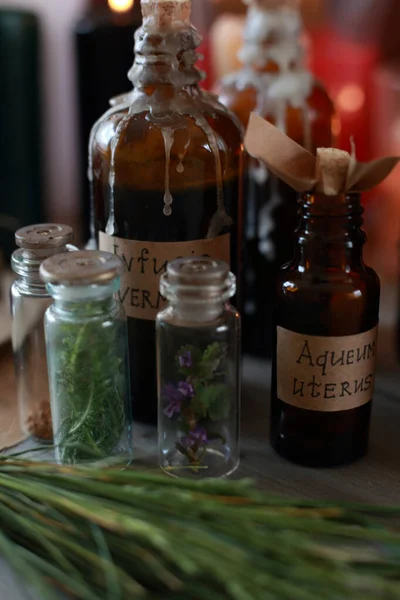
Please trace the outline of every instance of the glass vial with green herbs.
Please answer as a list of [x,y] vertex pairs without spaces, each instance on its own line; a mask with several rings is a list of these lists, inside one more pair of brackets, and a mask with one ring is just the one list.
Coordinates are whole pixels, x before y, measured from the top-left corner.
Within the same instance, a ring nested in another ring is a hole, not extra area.
[[156,324],[157,336],[158,390],[159,403],[158,424],[160,466],[170,475],[197,478],[224,477],[235,471],[239,463],[240,409],[240,316],[229,300],[236,292],[236,280],[226,263],[202,257],[175,260],[168,265],[166,274],[161,277],[160,292],[168,303],[167,308],[158,314]]
[[132,445],[132,428],[126,316],[122,307],[115,297],[123,270],[122,262],[115,255],[103,252],[86,251],[54,256],[43,263],[40,272],[54,301],[53,305],[46,311],[45,324],[52,415],[57,461],[63,464],[75,464],[88,461],[103,461],[112,457],[124,463],[130,462]]
[[19,229],[15,234],[15,242],[19,248],[12,254],[12,267],[17,277],[11,288],[12,340],[17,387],[21,430],[40,444],[53,442],[53,435],[49,393],[47,364],[43,321],[44,315],[52,300],[39,273],[41,263],[54,254],[77,249],[67,243],[73,238],[73,231],[69,226],[54,224],[36,224]]

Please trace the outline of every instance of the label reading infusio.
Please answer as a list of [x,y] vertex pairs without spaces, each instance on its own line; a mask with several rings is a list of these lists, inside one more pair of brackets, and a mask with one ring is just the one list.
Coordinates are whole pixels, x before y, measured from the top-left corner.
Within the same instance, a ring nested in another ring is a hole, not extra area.
[[157,313],[165,307],[165,301],[159,291],[159,282],[161,275],[165,273],[169,262],[178,258],[196,256],[208,256],[216,260],[222,260],[230,264],[230,234],[226,234],[213,239],[204,239],[187,242],[157,242],[135,241],[112,236],[99,232],[99,244],[100,250],[114,253],[122,259],[126,269],[121,279],[119,298],[125,309],[128,317],[150,320],[155,320]]
[[277,394],[279,399],[290,405],[309,410],[330,412],[354,409],[365,404],[371,400],[373,394],[375,365],[377,348],[377,327],[367,332],[357,335],[341,337],[324,337],[301,334],[278,327],[277,336]]

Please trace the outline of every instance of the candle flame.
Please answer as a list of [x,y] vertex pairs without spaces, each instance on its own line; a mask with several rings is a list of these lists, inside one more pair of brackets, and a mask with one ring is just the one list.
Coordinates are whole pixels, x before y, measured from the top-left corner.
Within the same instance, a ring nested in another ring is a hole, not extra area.
[[108,0],[108,4],[111,10],[115,12],[121,13],[126,12],[132,9],[134,5],[134,0]]

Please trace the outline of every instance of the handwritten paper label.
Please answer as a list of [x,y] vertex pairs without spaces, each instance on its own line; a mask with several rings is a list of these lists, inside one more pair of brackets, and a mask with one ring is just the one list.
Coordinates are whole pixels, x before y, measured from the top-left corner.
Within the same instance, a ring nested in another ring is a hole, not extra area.
[[287,404],[309,410],[331,412],[354,409],[370,401],[373,395],[375,367],[377,348],[377,327],[367,332],[357,335],[342,337],[328,337],[312,336],[296,333],[278,326],[277,337],[277,375],[278,397]]
[[157,313],[165,307],[165,301],[159,291],[159,282],[161,275],[165,273],[169,262],[178,258],[194,256],[208,256],[216,260],[222,260],[230,264],[230,234],[226,234],[213,239],[204,239],[187,242],[157,242],[135,241],[112,236],[99,232],[99,244],[100,250],[114,253],[122,259],[126,269],[125,273],[122,277],[119,298],[125,309],[128,317],[149,320],[155,320]]

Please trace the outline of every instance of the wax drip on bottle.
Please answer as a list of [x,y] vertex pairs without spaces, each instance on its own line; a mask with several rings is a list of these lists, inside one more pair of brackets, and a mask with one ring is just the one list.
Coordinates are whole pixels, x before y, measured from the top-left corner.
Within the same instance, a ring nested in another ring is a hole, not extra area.
[[[249,5],[244,34],[244,43],[239,53],[239,58],[244,66],[241,70],[225,77],[222,82],[227,86],[233,85],[242,90],[252,86],[257,92],[256,113],[265,118],[271,118],[282,131],[287,132],[287,108],[292,107],[301,111],[304,118],[304,146],[311,149],[311,124],[307,103],[314,81],[312,75],[303,67],[303,51],[300,39],[302,25],[298,0],[243,0]],[[264,183],[268,177],[255,165],[250,170],[251,176],[259,183]],[[268,71],[268,64],[276,65],[278,72]],[[266,67],[268,72],[262,72]]]
[[90,230],[90,237],[86,245],[86,250],[96,250],[98,246],[96,236],[95,215],[95,211],[94,207],[95,203],[94,182],[96,174],[94,171],[94,159],[93,155],[94,149],[94,140],[95,140],[99,129],[104,119],[108,117],[108,113],[105,114],[93,125],[90,135],[88,153],[88,168],[87,175],[89,183],[90,193],[90,220],[89,224]]
[[[179,92],[182,87],[198,82],[200,78],[198,70],[194,67],[197,56],[195,50],[201,42],[200,36],[190,24],[190,0],[142,0],[143,26],[135,34],[136,46],[136,62],[128,75],[135,89],[131,98],[132,104],[129,115],[143,111],[148,111],[148,118],[160,131],[164,138],[165,156],[165,182],[163,214],[169,217],[172,213],[173,198],[170,189],[171,150],[174,143],[174,135],[177,130],[187,128],[187,123],[184,117],[190,117],[203,132],[215,160],[215,166],[217,201],[217,210],[211,220],[207,238],[216,238],[224,228],[231,225],[232,221],[225,210],[223,186],[223,175],[217,137],[200,110],[196,109],[192,100]],[[159,101],[157,92],[145,98],[140,91],[140,87],[146,85],[146,77],[153,82],[155,74],[153,64],[158,64],[165,59],[167,64],[173,64],[169,74],[169,81],[173,83],[177,91],[168,99],[169,109],[165,106],[165,95]],[[184,173],[183,161],[190,145],[189,137],[182,153],[177,154],[179,161],[176,166],[177,173]],[[154,34],[162,40],[162,52],[154,53],[154,45],[147,40]],[[222,106],[216,99],[214,106],[222,110]],[[197,100],[201,106],[201,91]],[[184,44],[185,52],[181,52]],[[116,140],[114,135],[113,148]]]
[[211,220],[207,235],[206,237],[209,239],[217,237],[224,228],[229,226],[232,224],[232,220],[227,213],[225,207],[224,198],[222,170],[220,154],[218,145],[218,141],[214,132],[205,118],[201,115],[197,115],[195,122],[197,126],[201,128],[205,135],[210,149],[214,156],[215,163],[216,179],[217,209]]
[[94,143],[101,125],[113,115],[119,112],[129,108],[129,99],[127,98],[125,103],[120,103],[111,107],[93,126],[90,135],[88,153],[88,168],[87,175],[90,186],[90,239],[86,245],[86,249],[92,249],[94,250],[98,248],[98,243],[96,237],[95,212],[94,205],[95,207],[94,179],[99,178],[100,173],[94,171]]
[[112,139],[110,147],[111,153],[110,160],[109,183],[109,216],[106,228],[106,235],[116,235],[115,220],[115,186],[116,174],[115,170],[116,156],[117,150],[125,127],[130,121],[130,115],[126,115],[120,122]]
[[311,120],[310,113],[307,106],[303,106],[303,132],[304,146],[308,151],[312,152],[312,139]]
[[165,182],[164,205],[163,212],[165,216],[169,216],[172,214],[172,210],[171,206],[173,202],[173,198],[170,192],[170,173],[171,151],[174,141],[174,131],[172,128],[168,128],[164,127],[161,130],[164,140],[165,152]]
[[264,204],[259,213],[258,218],[258,249],[261,255],[265,256],[270,261],[274,261],[276,258],[276,248],[273,240],[271,234],[275,231],[276,225],[273,212],[282,204],[282,198],[278,186],[279,182],[277,178],[271,178],[271,189],[270,200]]
[[288,107],[287,102],[281,101],[276,104],[273,116],[274,116],[275,122],[276,127],[281,131],[286,134],[287,132],[287,111]]
[[186,143],[185,143],[183,152],[178,154],[179,161],[177,166],[176,169],[178,173],[183,173],[184,171],[184,167],[183,162],[184,160],[190,145],[190,137],[188,136]]

